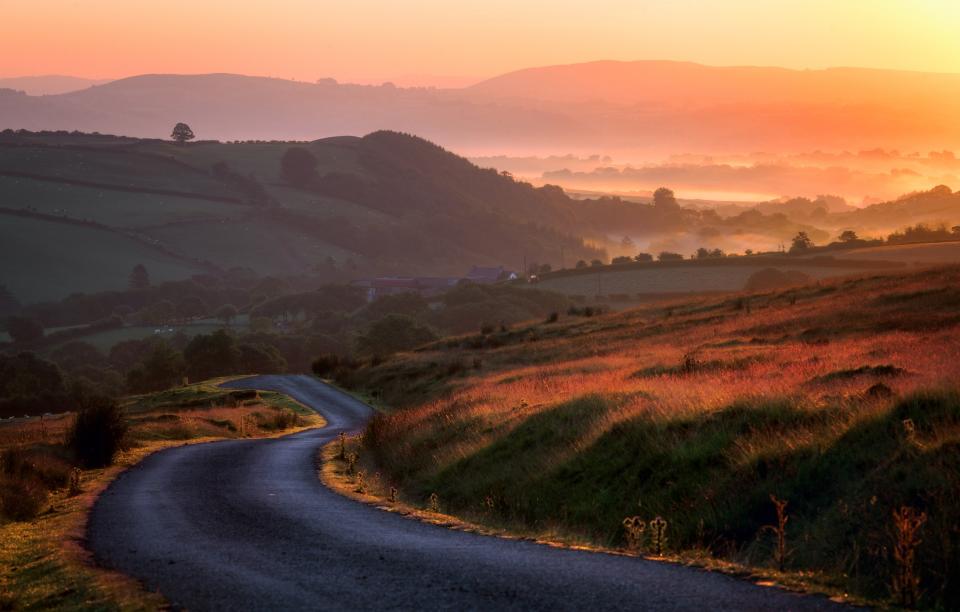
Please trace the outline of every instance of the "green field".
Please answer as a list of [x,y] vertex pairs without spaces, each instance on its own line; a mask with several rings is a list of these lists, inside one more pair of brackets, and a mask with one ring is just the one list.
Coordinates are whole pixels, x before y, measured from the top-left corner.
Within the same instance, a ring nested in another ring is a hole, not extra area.
[[[0,208],[30,211],[64,220],[3,215],[0,219],[0,279],[22,303],[61,299],[72,293],[125,289],[130,268],[139,263],[146,265],[153,282],[183,279],[206,269],[189,261],[200,261],[224,269],[246,266],[261,275],[304,274],[331,257],[338,262],[363,260],[361,255],[330,244],[296,223],[274,221],[269,211],[249,203],[249,196],[236,185],[213,178],[210,167],[224,161],[233,173],[255,176],[277,205],[321,223],[328,219],[346,219],[361,227],[381,226],[392,222],[386,214],[362,205],[295,189],[279,183],[280,159],[291,143],[238,144],[202,143],[185,147],[161,141],[114,141],[57,134],[30,136],[28,146],[0,146]],[[358,153],[333,141],[309,144],[320,162],[320,171],[359,172]],[[76,226],[67,221],[87,221],[138,234],[142,241],[93,227]],[[32,177],[2,175],[3,171],[30,173]],[[150,193],[159,189],[173,194]]]
[[193,169],[168,158],[155,155],[145,155],[110,149],[79,149],[44,147],[0,147],[0,171],[27,172],[60,179],[87,181],[127,187],[174,190],[216,197],[237,197],[235,193],[207,174],[205,169]]
[[43,214],[88,220],[116,227],[135,228],[196,220],[227,218],[238,213],[238,206],[234,204],[165,195],[125,192],[18,177],[0,176],[0,193],[4,194],[3,207],[17,209],[29,208]]
[[134,239],[106,230],[37,219],[3,215],[0,219],[0,283],[5,284],[13,294],[23,301],[38,301],[59,299],[75,292],[97,292],[127,287],[129,271],[137,264],[142,263],[147,267],[154,282],[186,278],[201,271],[202,268],[180,261]]

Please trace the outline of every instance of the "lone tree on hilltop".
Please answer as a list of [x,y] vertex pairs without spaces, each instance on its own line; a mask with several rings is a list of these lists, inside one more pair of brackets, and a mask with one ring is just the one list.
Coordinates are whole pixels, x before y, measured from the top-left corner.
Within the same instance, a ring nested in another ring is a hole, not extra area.
[[859,238],[854,230],[844,230],[839,236],[839,240],[846,243],[853,242],[859,240]]
[[185,123],[181,122],[175,125],[171,134],[171,138],[178,143],[182,144],[195,138],[195,136],[190,126]]
[[144,289],[150,287],[150,281],[148,272],[143,264],[138,264],[133,267],[129,277],[129,287],[132,289]]

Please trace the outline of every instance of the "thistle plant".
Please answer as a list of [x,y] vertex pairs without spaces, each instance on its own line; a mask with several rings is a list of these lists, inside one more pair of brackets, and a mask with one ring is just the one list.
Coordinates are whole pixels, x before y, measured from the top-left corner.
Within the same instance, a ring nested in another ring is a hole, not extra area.
[[911,608],[916,605],[919,592],[919,578],[915,570],[916,550],[921,542],[919,532],[927,517],[926,513],[907,506],[903,506],[893,512],[893,528],[894,544],[893,551],[894,571],[891,583],[891,589],[894,596],[903,607]]
[[389,497],[389,501],[392,503],[396,503],[398,500],[398,491],[396,487],[392,486],[391,485]]
[[353,474],[356,466],[356,464],[359,459],[359,455],[355,452],[351,452],[346,455],[347,467],[348,474]]
[[787,500],[779,500],[772,492],[769,496],[776,509],[777,520],[777,524],[764,526],[762,530],[770,531],[774,533],[776,537],[776,543],[775,558],[779,572],[784,570],[787,555],[786,534],[785,529],[789,518],[786,512]]
[[361,470],[356,473],[355,481],[356,485],[355,492],[365,494],[366,490],[364,479],[364,472]]
[[439,513],[439,497],[435,492],[429,495],[427,508],[430,512]]
[[342,461],[346,459],[346,438],[345,434],[342,430],[338,435],[340,446],[339,457]]
[[646,530],[646,523],[638,516],[626,517],[622,522],[626,536],[627,544],[628,548],[633,551],[640,551],[642,547],[643,537]]
[[656,516],[649,524],[650,532],[650,539],[651,547],[655,555],[662,556],[667,541],[666,532],[668,526],[668,522],[660,516]]

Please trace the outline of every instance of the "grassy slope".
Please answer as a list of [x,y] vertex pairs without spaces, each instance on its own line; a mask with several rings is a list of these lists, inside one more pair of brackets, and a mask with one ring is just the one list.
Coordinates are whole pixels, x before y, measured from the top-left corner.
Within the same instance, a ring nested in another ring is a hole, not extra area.
[[[96,567],[83,547],[85,517],[97,496],[122,470],[135,464],[152,452],[172,446],[243,436],[260,437],[287,434],[302,428],[323,425],[322,418],[286,396],[268,391],[249,398],[250,393],[219,390],[215,380],[165,392],[130,398],[125,405],[131,428],[131,448],[121,454],[114,467],[83,472],[81,494],[71,496],[64,489],[52,492],[45,509],[37,518],[24,522],[5,522],[0,517],[0,609],[156,609],[164,604],[162,596],[145,592],[134,580]],[[63,454],[57,447],[70,424],[70,416],[49,420],[42,429],[38,420],[0,424],[0,451],[16,448],[30,448],[36,462]],[[277,429],[272,417],[282,411],[298,413],[300,422],[286,429]]]
[[[13,209],[29,208],[45,214],[95,222],[155,240],[173,252],[224,267],[247,266],[263,274],[299,273],[331,256],[340,262],[359,255],[328,243],[299,228],[269,223],[255,207],[216,199],[243,200],[244,195],[209,175],[210,166],[224,160],[236,171],[252,172],[265,183],[270,194],[286,207],[318,219],[340,216],[375,225],[387,222],[382,214],[365,207],[333,198],[324,198],[276,185],[280,158],[290,144],[234,145],[216,143],[186,147],[155,141],[93,142],[87,137],[76,143],[67,136],[35,137],[42,144],[80,144],[83,148],[0,147],[0,171],[29,172],[43,177],[0,176],[1,206]],[[8,264],[0,267],[0,279],[24,302],[61,298],[75,291],[91,292],[125,287],[128,271],[137,263],[144,263],[155,280],[182,279],[203,269],[170,257],[141,242],[93,228],[68,225],[45,219],[4,216],[0,218],[0,252],[18,255],[0,258]],[[314,145],[324,171],[355,169],[355,154],[332,145]],[[127,188],[159,189],[195,194],[199,197],[113,190],[109,185]],[[93,181],[106,186],[89,186],[42,179]],[[30,261],[29,270],[19,262]]]
[[204,270],[199,267],[167,255],[131,238],[107,230],[28,218],[0,215],[0,283],[4,284],[23,302],[58,299],[75,292],[93,292],[124,288],[127,284],[130,271],[137,263],[145,264],[155,282],[185,278]]
[[[654,306],[613,315],[531,326],[489,336],[455,339],[357,373],[354,379],[387,404],[403,408],[375,420],[363,440],[385,478],[418,503],[435,491],[448,511],[485,524],[536,533],[558,533],[611,547],[624,544],[623,517],[666,517],[671,550],[705,549],[717,556],[749,564],[772,564],[772,542],[764,527],[776,520],[769,494],[789,500],[788,569],[822,572],[840,586],[870,597],[886,597],[890,573],[891,513],[902,504],[928,512],[918,557],[925,603],[954,606],[960,602],[956,581],[947,578],[958,570],[958,513],[953,497],[960,488],[960,395],[955,381],[960,371],[960,268],[831,282],[794,290],[733,298],[710,298]],[[866,391],[881,382],[894,394]],[[479,371],[468,366],[476,358],[482,361]]]

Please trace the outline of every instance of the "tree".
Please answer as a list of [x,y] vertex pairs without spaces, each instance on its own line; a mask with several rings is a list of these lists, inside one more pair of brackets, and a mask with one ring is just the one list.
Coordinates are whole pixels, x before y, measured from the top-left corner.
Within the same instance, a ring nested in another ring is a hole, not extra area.
[[805,251],[813,246],[813,243],[805,231],[801,231],[793,238],[790,252],[801,252]]
[[150,281],[148,272],[143,264],[136,264],[133,268],[129,276],[129,280],[128,284],[131,289],[147,289],[150,285]]
[[588,267],[588,265],[586,261],[581,259],[582,260],[578,260],[575,266],[578,269],[580,269]]
[[44,330],[43,326],[36,318],[25,316],[12,316],[7,319],[6,328],[8,333],[16,343],[26,343],[33,342],[44,337]]
[[357,345],[360,352],[372,355],[384,355],[411,349],[437,339],[438,335],[428,327],[405,315],[389,314],[373,324],[362,334],[357,338]]
[[592,267],[600,267],[604,265],[603,261],[599,259],[592,259],[590,263],[591,268]]
[[316,169],[318,161],[314,154],[302,147],[291,147],[286,151],[281,160],[281,176],[289,183],[294,186],[303,188],[316,184],[319,177]]
[[673,252],[663,251],[658,255],[657,259],[662,262],[669,261],[678,261],[683,260],[683,255]]
[[697,250],[693,257],[699,259],[721,258],[725,256],[723,249],[715,248],[711,250],[701,247],[697,249]]
[[631,263],[633,260],[628,256],[619,256],[612,258],[611,263],[614,264],[622,264]]
[[14,356],[0,356],[0,398],[5,398],[31,396],[38,396],[45,392],[57,394],[62,394],[65,390],[62,374],[58,366],[27,351]]
[[187,374],[191,380],[201,380],[236,373],[240,364],[241,353],[233,336],[226,331],[221,329],[211,334],[201,334],[194,337],[185,348],[183,353]]
[[236,307],[231,304],[226,304],[217,309],[215,316],[217,319],[223,321],[226,325],[230,325],[233,320],[237,317],[238,311]]
[[152,351],[142,363],[128,372],[127,377],[127,385],[129,390],[134,393],[144,393],[168,389],[179,384],[182,378],[184,369],[183,356],[165,341],[160,341],[155,343]]
[[672,211],[679,210],[680,208],[673,191],[664,187],[660,187],[653,193],[653,204],[658,210],[667,211]]
[[60,346],[50,354],[51,359],[62,369],[69,372],[74,372],[87,367],[103,367],[107,365],[107,358],[94,346],[84,341],[73,341]]
[[848,243],[853,242],[859,240],[859,238],[854,230],[845,230],[839,235],[839,239],[841,242]]
[[286,369],[287,363],[275,346],[264,344],[240,344],[239,349],[240,371],[252,374],[274,374],[283,373]]
[[195,136],[190,126],[185,123],[180,122],[175,125],[171,134],[171,138],[179,144],[183,144],[189,140],[193,140]]
[[634,256],[634,261],[639,262],[651,262],[655,259],[652,254],[641,252]]

